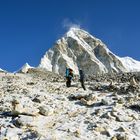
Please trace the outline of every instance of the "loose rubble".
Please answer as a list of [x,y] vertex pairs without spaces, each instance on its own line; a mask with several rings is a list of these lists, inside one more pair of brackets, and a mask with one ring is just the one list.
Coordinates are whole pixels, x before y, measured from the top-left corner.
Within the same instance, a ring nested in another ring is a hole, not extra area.
[[30,69],[26,74],[22,73],[15,73],[17,74],[0,72],[0,140],[32,140],[30,139],[38,140],[68,140],[66,139],[75,140],[95,140],[140,140],[140,87],[139,80],[140,78],[139,73],[133,73],[105,75],[100,76],[98,75],[92,77],[88,77],[85,83],[87,89],[85,92],[76,78],[72,83],[72,87],[66,89],[64,77],[54,74],[50,72],[45,72],[41,70]]

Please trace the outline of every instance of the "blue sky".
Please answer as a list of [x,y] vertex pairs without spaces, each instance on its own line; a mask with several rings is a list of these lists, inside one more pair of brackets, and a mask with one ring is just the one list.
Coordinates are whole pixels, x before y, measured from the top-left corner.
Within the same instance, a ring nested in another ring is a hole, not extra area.
[[121,56],[128,56],[132,57],[137,60],[140,60],[140,53],[139,49],[140,45],[140,0],[0,0],[0,68],[7,70],[12,72],[18,69],[27,62],[32,66],[38,66],[41,58],[45,53],[48,49],[52,47],[56,40],[63,36],[68,29],[69,25],[78,25],[90,33],[103,41],[114,54]]

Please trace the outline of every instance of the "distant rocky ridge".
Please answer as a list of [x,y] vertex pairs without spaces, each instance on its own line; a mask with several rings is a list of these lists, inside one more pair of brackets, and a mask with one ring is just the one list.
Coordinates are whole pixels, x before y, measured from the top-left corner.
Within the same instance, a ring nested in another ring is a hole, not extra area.
[[32,67],[27,63],[25,63],[20,70],[19,70],[16,72],[27,73],[29,69],[34,68]]
[[65,35],[65,36],[58,40],[54,46],[53,48],[49,49],[41,60],[39,67],[40,68],[46,69],[47,71],[51,71],[59,74],[64,75],[66,66],[67,67],[69,67],[73,69],[75,74],[78,74],[78,69],[79,67],[83,69],[87,75],[96,74],[110,73],[127,72],[140,71],[140,62],[128,57],[121,58],[112,53],[102,41],[94,37],[87,32],[81,29],[75,28],[71,28]]

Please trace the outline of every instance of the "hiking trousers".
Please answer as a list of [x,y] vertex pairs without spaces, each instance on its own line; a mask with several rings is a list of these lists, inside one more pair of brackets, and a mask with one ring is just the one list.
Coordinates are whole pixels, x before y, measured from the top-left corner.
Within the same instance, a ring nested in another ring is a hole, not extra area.
[[84,81],[82,80],[80,80],[82,88],[85,90],[86,90],[84,83]]
[[72,86],[71,85],[71,79],[69,78],[67,78],[66,85],[68,87]]

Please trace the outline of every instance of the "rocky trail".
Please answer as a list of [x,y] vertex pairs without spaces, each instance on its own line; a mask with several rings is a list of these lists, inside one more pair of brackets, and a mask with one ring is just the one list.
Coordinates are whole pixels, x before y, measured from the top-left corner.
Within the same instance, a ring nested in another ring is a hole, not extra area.
[[135,75],[135,79],[132,74],[108,76],[103,76],[89,77],[85,83],[87,89],[85,92],[82,88],[76,77],[72,83],[72,87],[66,89],[64,78],[56,74],[49,72],[38,71],[31,69],[27,74],[19,73],[14,74],[10,73],[0,72],[0,139],[3,140],[140,140],[140,95],[139,74]]

